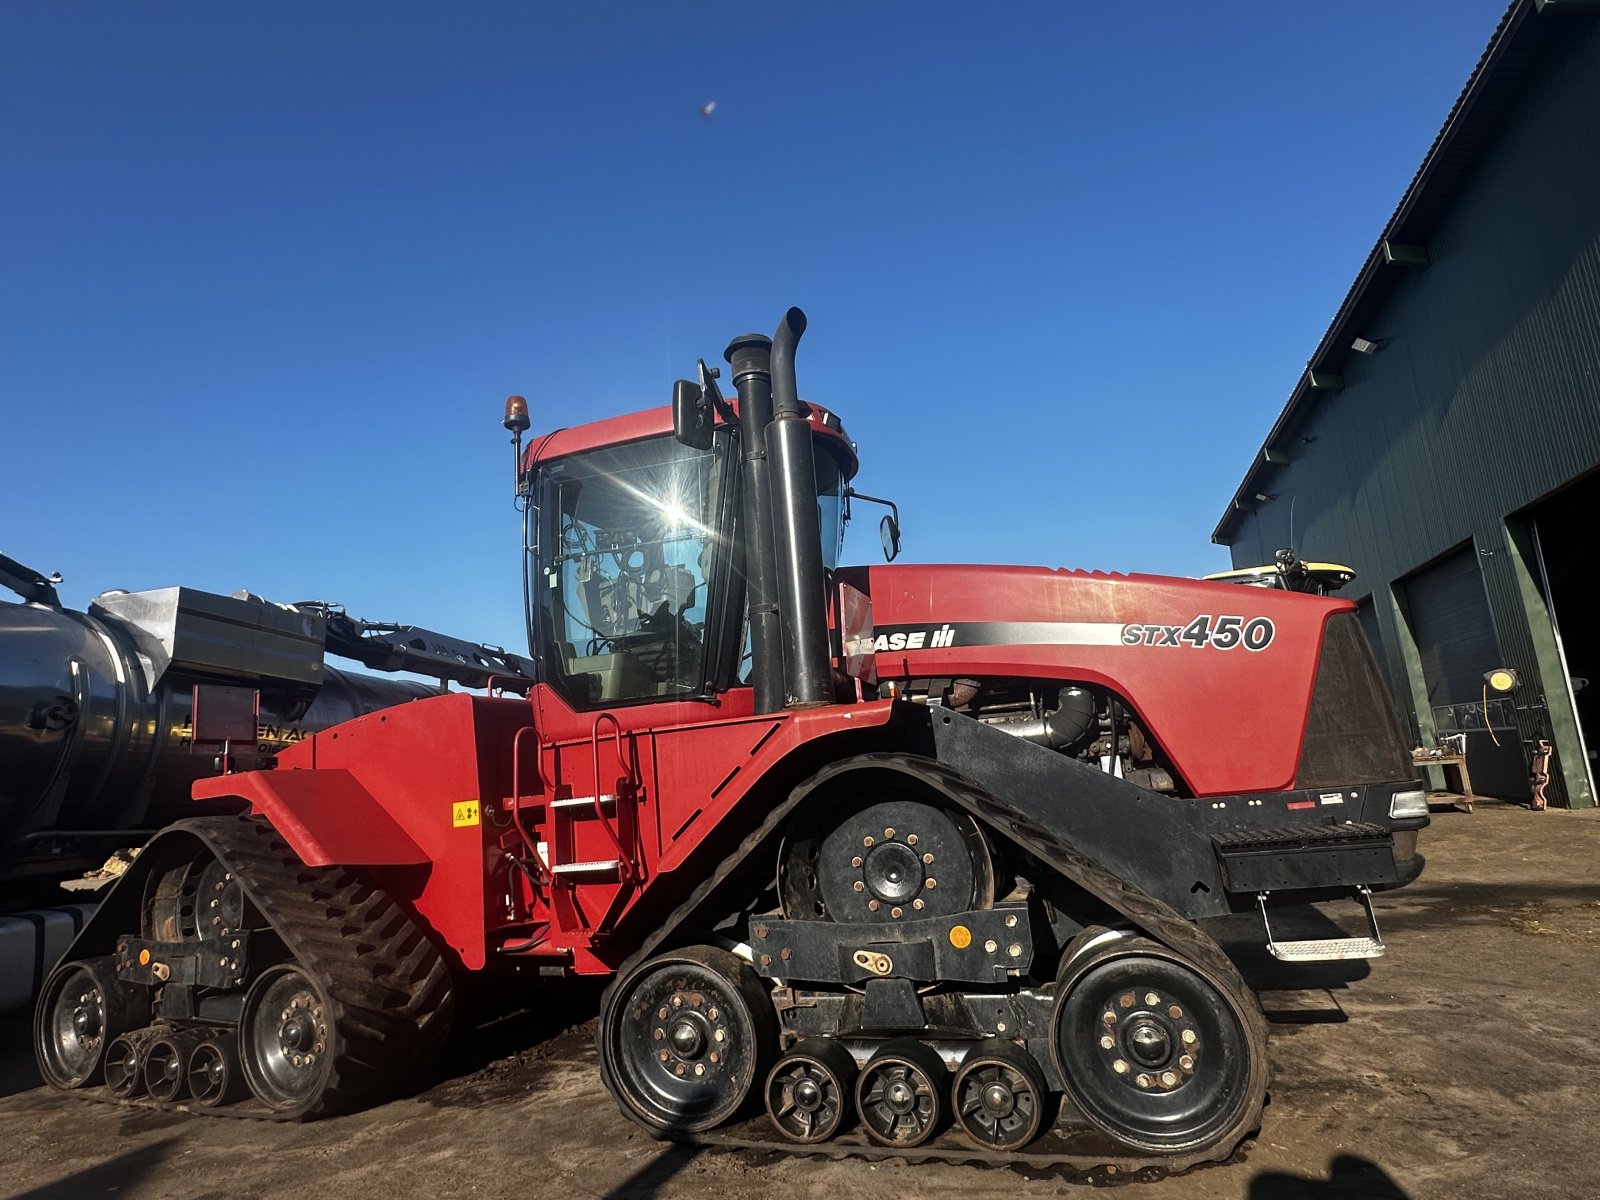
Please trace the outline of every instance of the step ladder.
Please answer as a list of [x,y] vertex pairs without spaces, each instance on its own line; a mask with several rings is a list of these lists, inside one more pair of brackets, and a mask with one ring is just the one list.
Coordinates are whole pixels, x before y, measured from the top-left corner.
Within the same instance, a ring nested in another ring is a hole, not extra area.
[[1293,962],[1315,962],[1380,958],[1386,951],[1376,920],[1371,899],[1371,888],[1361,885],[1356,888],[1357,898],[1364,908],[1370,932],[1370,936],[1282,941],[1275,938],[1270,924],[1266,901],[1270,891],[1257,892],[1257,900],[1260,908],[1270,953],[1279,960]]

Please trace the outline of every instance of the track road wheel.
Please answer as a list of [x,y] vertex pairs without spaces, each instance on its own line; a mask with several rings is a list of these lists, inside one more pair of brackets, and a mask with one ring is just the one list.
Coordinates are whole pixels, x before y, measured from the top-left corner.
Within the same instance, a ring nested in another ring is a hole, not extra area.
[[144,1051],[142,1066],[144,1089],[152,1098],[164,1102],[179,1100],[188,1088],[187,1065],[190,1051],[195,1041],[193,1035],[170,1032],[151,1041]]
[[766,1082],[766,1110],[774,1126],[787,1140],[808,1145],[827,1140],[839,1133],[853,1112],[853,1091],[858,1071],[853,1056],[839,1043],[820,1038],[805,1040],[780,1058]]
[[1059,985],[1052,1034],[1053,1051],[1069,1096],[1088,1121],[1121,1142],[1144,1152],[1173,1154],[1212,1150],[1221,1158],[1258,1124],[1266,1090],[1266,1051],[1263,1027],[1245,1007],[1251,998],[1234,994],[1167,950],[1140,938],[1071,966]]
[[855,1090],[857,1112],[870,1139],[885,1146],[910,1148],[922,1144],[936,1133],[945,1116],[945,1094],[948,1072],[939,1054],[927,1045],[911,1038],[888,1042],[876,1052],[861,1071]]
[[149,994],[142,988],[118,980],[109,955],[59,965],[47,981],[35,1010],[35,1054],[42,1077],[52,1086],[63,1089],[80,1088],[101,1079],[107,1046],[121,1035],[149,1023]]
[[758,976],[747,965],[723,950],[696,946],[647,960],[619,985],[601,1016],[599,1043],[603,1078],[627,1115],[657,1134],[701,1132],[722,1123],[741,1111],[762,1076],[777,1036],[775,1013]]
[[234,1039],[220,1035],[204,1038],[197,1043],[189,1054],[186,1070],[190,1091],[197,1104],[208,1109],[218,1107],[237,1099],[240,1092],[238,1062]]
[[118,1036],[109,1043],[105,1052],[104,1073],[105,1082],[112,1095],[119,1098],[127,1098],[141,1094],[144,1088],[143,1064],[145,1050],[156,1035],[151,1029]]
[[1028,1052],[1012,1043],[1000,1043],[990,1046],[980,1045],[967,1053],[952,1082],[952,1105],[956,1122],[967,1139],[982,1149],[1007,1151],[1020,1149],[1037,1137],[1044,1125],[1049,1097],[1040,1068]]
[[281,965],[259,975],[246,994],[239,1024],[239,1057],[245,1079],[255,1096],[281,1115],[305,1116],[316,1111],[328,1084],[340,1037],[331,1015],[335,1009],[317,982],[298,965]]

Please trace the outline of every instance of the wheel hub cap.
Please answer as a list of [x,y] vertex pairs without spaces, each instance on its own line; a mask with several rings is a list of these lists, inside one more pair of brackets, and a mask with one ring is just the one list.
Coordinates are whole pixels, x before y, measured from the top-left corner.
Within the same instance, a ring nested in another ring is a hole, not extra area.
[[875,846],[867,853],[863,866],[863,875],[868,891],[883,903],[902,904],[916,896],[921,889],[923,880],[922,864],[918,855],[910,846],[896,841],[885,841]]
[[904,1115],[910,1113],[914,1108],[916,1099],[914,1089],[907,1083],[903,1081],[896,1081],[887,1088],[885,1094],[885,1103],[896,1115]]
[[704,1049],[706,1040],[703,1032],[696,1022],[686,1017],[675,1022],[669,1031],[669,1040],[675,1053],[682,1058],[691,1059],[698,1058]]
[[1129,1054],[1145,1066],[1156,1067],[1164,1064],[1170,1055],[1171,1043],[1166,1031],[1153,1021],[1143,1021],[1134,1025],[1128,1035]]
[[1010,1089],[1001,1083],[995,1082],[986,1086],[982,1093],[982,1102],[986,1110],[997,1118],[1009,1115],[1014,1107],[1015,1099]]
[[806,1079],[797,1083],[794,1089],[794,1100],[796,1107],[805,1112],[814,1112],[820,1108],[823,1102],[823,1092],[816,1082]]
[[93,1039],[100,1035],[102,1028],[101,1018],[97,1007],[81,1001],[79,1005],[74,1008],[71,1019],[74,1032],[80,1039]]
[[282,1050],[287,1054],[303,1054],[311,1050],[315,1043],[316,1028],[310,1013],[297,1010],[293,1015],[283,1022],[279,1031],[279,1039]]

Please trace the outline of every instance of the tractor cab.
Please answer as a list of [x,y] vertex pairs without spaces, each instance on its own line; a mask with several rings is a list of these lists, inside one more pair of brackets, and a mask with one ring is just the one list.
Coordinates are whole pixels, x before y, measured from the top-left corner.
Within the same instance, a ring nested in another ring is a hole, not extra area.
[[[747,566],[770,536],[749,537],[743,445],[747,439],[736,406],[727,404],[724,418],[692,445],[674,434],[672,411],[662,409],[552,433],[536,441],[522,461],[518,492],[524,502],[528,632],[542,680],[578,711],[668,700],[706,699],[752,682],[754,670]],[[816,550],[826,571],[837,567],[847,513],[846,494],[857,459],[836,415],[808,404],[814,489],[806,498],[816,524]],[[809,584],[822,598],[821,572]]]

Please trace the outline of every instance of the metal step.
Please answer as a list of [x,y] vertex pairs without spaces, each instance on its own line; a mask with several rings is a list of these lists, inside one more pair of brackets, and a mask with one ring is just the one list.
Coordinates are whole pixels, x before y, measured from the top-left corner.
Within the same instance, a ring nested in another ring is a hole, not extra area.
[[1333,961],[1377,958],[1385,954],[1386,948],[1382,941],[1369,937],[1352,937],[1348,938],[1313,939],[1268,943],[1271,953],[1280,960],[1294,962]]
[[1372,907],[1370,888],[1363,885],[1355,888],[1357,898],[1364,908],[1370,931],[1370,936],[1279,941],[1273,935],[1265,901],[1271,892],[1263,891],[1257,894],[1270,953],[1279,960],[1294,962],[1342,961],[1380,957],[1386,952]]
[[[592,796],[582,796],[556,800],[551,803],[551,809],[581,809],[593,812],[596,798]],[[600,804],[604,807],[614,805],[617,797],[613,794],[604,794],[599,797]]]
[[556,875],[594,873],[617,870],[621,865],[618,859],[562,863],[558,864],[551,868],[552,873]]

